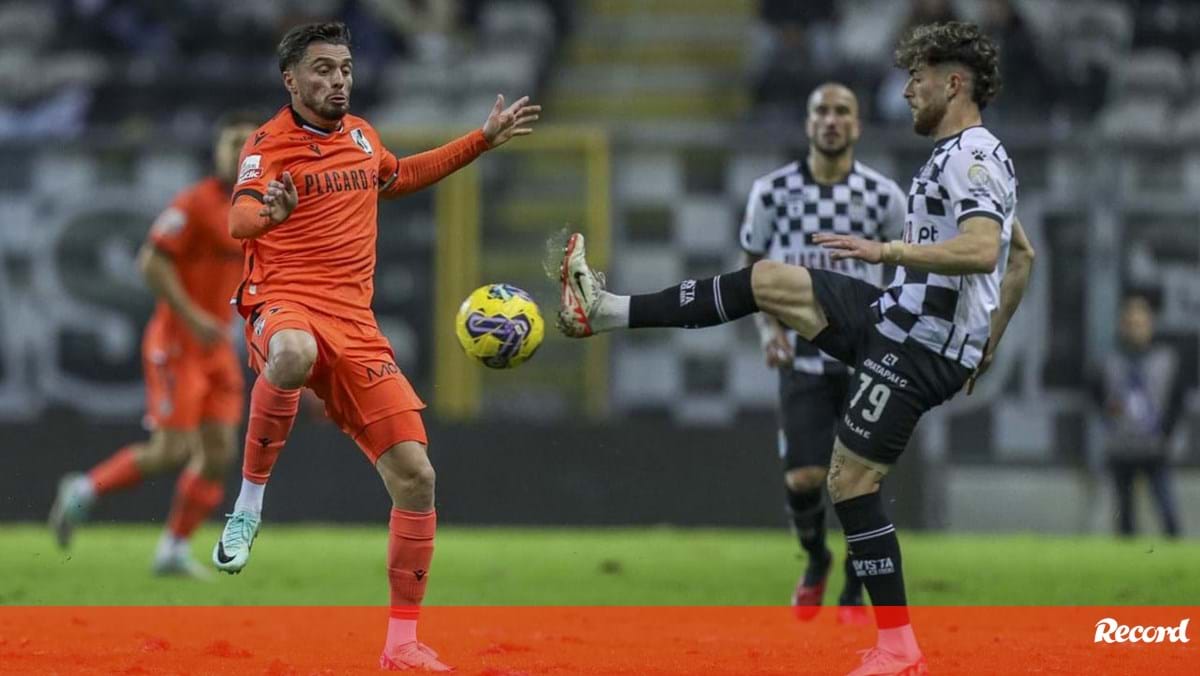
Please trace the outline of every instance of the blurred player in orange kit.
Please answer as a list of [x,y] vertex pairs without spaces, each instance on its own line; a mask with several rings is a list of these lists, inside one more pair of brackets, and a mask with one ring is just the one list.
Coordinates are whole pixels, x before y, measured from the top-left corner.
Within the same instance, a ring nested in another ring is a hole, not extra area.
[[244,242],[245,270],[235,298],[245,323],[251,363],[258,375],[252,390],[241,491],[212,557],[216,567],[234,574],[246,566],[260,524],[264,487],[296,417],[301,388],[307,385],[325,402],[328,415],[353,439],[378,471],[393,501],[389,526],[388,577],[391,590],[390,619],[380,666],[386,669],[450,671],[416,636],[417,619],[428,579],[435,530],[434,471],[427,456],[421,401],[395,363],[395,357],[371,310],[379,198],[397,197],[425,188],[513,137],[528,134],[541,109],[522,98],[507,108],[499,96],[483,127],[434,150],[400,159],[386,149],[372,125],[348,112],[354,76],[349,31],[341,22],[300,25],[287,32],[278,47],[279,67],[292,101],[255,132],[243,148],[229,221],[230,234]]
[[242,259],[239,243],[227,233],[229,198],[236,175],[239,150],[262,120],[262,116],[239,112],[224,116],[217,125],[214,152],[214,173],[178,194],[170,206],[156,218],[137,261],[148,286],[158,298],[157,307],[145,331],[142,348],[147,395],[146,426],[152,431],[148,442],[127,445],[85,474],[71,474],[61,479],[49,522],[62,548],[69,545],[74,527],[84,520],[98,497],[135,486],[145,477],[186,466],[180,474],[170,515],[153,563],[154,573],[205,576],[211,573],[191,558],[188,538],[223,498],[223,477],[232,460],[245,397],[241,366],[228,336],[233,310],[228,300],[239,283]]

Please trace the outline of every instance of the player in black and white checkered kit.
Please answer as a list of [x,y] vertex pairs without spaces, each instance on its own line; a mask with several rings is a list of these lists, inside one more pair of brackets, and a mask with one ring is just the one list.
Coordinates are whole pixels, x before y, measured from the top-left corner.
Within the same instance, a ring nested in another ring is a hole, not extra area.
[[992,220],[1001,228],[1000,262],[991,275],[955,275],[900,268],[887,292],[877,301],[881,317],[877,326],[882,334],[901,344],[910,338],[928,349],[974,370],[980,365],[990,332],[991,312],[997,305],[1014,222],[1017,182],[1014,167],[1002,143],[983,126],[973,126],[938,141],[928,162],[913,180],[909,194],[904,242],[918,244],[946,242],[958,235],[960,225],[973,218]]
[[[853,259],[834,260],[830,251],[812,240],[817,233],[850,234],[875,240],[900,239],[905,222],[905,196],[895,182],[854,159],[854,146],[860,135],[857,98],[846,86],[832,83],[817,87],[808,98],[806,128],[809,141],[808,155],[756,180],[751,190],[739,236],[745,266],[764,259],[842,273],[881,288],[884,266]],[[832,559],[825,537],[825,503],[823,491],[838,422],[842,414],[849,383],[849,368],[767,314],[755,314],[768,366],[779,369],[779,454],[784,463],[788,511],[792,526],[809,561],[791,599],[796,617],[810,621],[819,611]],[[839,598],[838,622],[858,624],[870,621],[862,607],[862,586],[846,559],[846,584]]]
[[[558,326],[567,336],[580,337],[623,328],[674,327],[698,328],[728,322],[759,311],[773,316],[828,353],[855,368],[846,408],[838,427],[826,484],[843,527],[855,572],[869,591],[878,627],[878,642],[851,676],[928,673],[909,621],[898,540],[879,493],[880,483],[906,445],[921,414],[969,387],[985,369],[1022,297],[1032,267],[1033,251],[1015,215],[1015,181],[1000,145],[982,127],[981,111],[1000,89],[997,46],[973,24],[950,22],[915,27],[900,43],[895,60],[911,74],[904,93],[913,110],[914,130],[937,140],[935,159],[913,182],[904,241],[884,243],[852,235],[815,234],[812,241],[828,246],[834,258],[901,265],[904,275],[885,292],[866,282],[833,272],[764,259],[738,271],[630,297],[606,292],[600,279],[587,265],[583,239],[578,233],[569,237],[560,272],[562,299]],[[684,285],[695,293],[680,295]]]

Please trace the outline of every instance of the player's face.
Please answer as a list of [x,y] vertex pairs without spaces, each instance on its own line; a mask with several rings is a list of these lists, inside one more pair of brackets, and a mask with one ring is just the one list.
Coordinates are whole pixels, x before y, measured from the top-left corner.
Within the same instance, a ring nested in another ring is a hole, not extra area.
[[1142,349],[1149,345],[1153,339],[1153,326],[1154,320],[1153,313],[1148,302],[1142,297],[1134,297],[1127,300],[1123,306],[1120,322],[1120,329],[1122,338],[1127,345],[1136,349]]
[[347,114],[350,108],[350,97],[353,81],[353,65],[350,51],[347,46],[324,43],[314,43],[307,47],[304,57],[290,71],[292,81],[287,83],[295,98],[306,108],[324,121],[337,121]]
[[922,66],[910,70],[910,76],[904,91],[904,96],[908,102],[912,111],[913,124],[915,132],[925,137],[933,134],[946,113],[948,102],[946,90],[945,74],[938,69],[930,66]]
[[826,156],[833,156],[843,154],[858,140],[860,133],[857,102],[852,92],[841,86],[824,86],[814,92],[808,103],[808,115],[806,125],[806,131],[811,146]]
[[217,178],[226,183],[232,183],[236,177],[239,154],[246,141],[255,130],[254,126],[245,123],[223,128],[218,135],[214,152],[214,167]]

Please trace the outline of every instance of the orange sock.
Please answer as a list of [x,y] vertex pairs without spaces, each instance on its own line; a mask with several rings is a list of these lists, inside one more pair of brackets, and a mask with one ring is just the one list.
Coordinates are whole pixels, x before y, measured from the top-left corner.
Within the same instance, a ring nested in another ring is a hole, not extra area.
[[393,508],[390,515],[388,549],[388,575],[391,593],[390,618],[417,621],[428,579],[428,573],[433,555],[436,526],[436,512],[432,510],[425,512],[413,512]]
[[187,539],[221,502],[224,494],[223,484],[218,481],[207,479],[192,470],[186,469],[181,473],[176,485],[176,490],[167,524],[169,532],[180,539]]
[[143,477],[142,473],[135,460],[133,446],[124,447],[96,466],[87,474],[95,489],[96,495],[103,495],[132,487],[140,483]]
[[298,410],[301,389],[287,390],[276,387],[261,375],[257,378],[251,393],[250,412],[244,449],[243,478],[258,484],[265,484],[291,429]]

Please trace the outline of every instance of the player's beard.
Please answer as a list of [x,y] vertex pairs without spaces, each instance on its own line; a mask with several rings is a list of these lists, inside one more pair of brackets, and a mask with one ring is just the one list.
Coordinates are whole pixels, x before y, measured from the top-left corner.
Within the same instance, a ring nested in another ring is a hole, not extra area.
[[930,136],[937,128],[945,114],[946,110],[946,104],[936,105],[931,103],[921,108],[917,109],[913,122],[914,131],[921,136]]
[[829,159],[834,159],[843,156],[851,147],[852,143],[848,140],[843,143],[836,145],[822,144],[819,142],[813,143],[813,146],[820,154]]
[[324,120],[336,121],[341,119],[349,112],[349,94],[346,92],[342,92],[346,97],[346,103],[340,106],[333,103],[329,102],[327,98],[321,99],[310,95],[302,94],[301,99],[302,103],[308,108],[313,111]]

